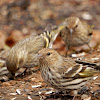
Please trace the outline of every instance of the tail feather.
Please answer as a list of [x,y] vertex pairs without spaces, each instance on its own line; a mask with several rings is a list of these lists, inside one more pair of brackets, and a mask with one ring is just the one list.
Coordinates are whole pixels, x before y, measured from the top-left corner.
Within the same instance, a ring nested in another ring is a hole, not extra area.
[[88,67],[95,68],[93,69],[100,70],[100,64],[96,63],[98,64],[94,63],[87,62],[85,61],[75,60],[75,62],[79,64],[88,65]]

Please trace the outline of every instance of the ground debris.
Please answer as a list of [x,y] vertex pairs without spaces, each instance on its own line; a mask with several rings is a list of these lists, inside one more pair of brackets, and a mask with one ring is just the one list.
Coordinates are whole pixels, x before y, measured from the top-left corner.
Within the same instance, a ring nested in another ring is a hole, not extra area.
[[[23,68],[19,71],[16,74],[15,80],[11,80],[10,77],[11,77],[5,65],[6,56],[8,53],[10,49],[10,47],[14,46],[17,42],[29,36],[34,34],[34,35],[42,33],[46,26],[51,23],[58,25],[64,21],[66,17],[72,16],[76,16],[80,18],[81,19],[86,20],[89,24],[94,26],[93,35],[93,39],[90,44],[93,47],[97,46],[97,48],[91,52],[85,52],[84,50],[88,51],[89,48],[85,45],[81,47],[77,48],[71,48],[70,52],[74,50],[75,51],[79,53],[76,53],[72,54],[72,58],[80,61],[87,62],[90,64],[96,64],[100,67],[100,5],[100,1],[98,0],[0,0],[0,51],[0,100],[39,100],[45,98],[48,100],[72,100],[73,96],[65,94],[60,92],[58,93],[53,89],[45,84],[41,76],[40,71],[36,69],[31,68],[33,69],[28,70],[26,74],[21,74],[25,69]],[[100,100],[100,73],[98,73],[94,76],[94,80],[92,80],[85,85],[89,88],[83,88],[79,94],[82,96],[78,96],[74,99],[76,100],[80,100],[81,98],[84,100],[91,100],[89,99],[96,100]],[[66,51],[66,45],[59,35],[54,43],[53,47],[59,54],[64,55],[65,55]]]

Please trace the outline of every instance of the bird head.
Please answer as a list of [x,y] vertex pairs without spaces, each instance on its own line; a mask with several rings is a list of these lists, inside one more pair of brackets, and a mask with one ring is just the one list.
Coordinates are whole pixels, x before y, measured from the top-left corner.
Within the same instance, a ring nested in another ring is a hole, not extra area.
[[74,34],[73,33],[73,31],[75,31],[79,25],[80,20],[79,19],[78,17],[70,17],[65,20],[66,23],[66,27],[69,31],[70,35]]
[[46,66],[51,65],[52,65],[56,63],[57,63],[58,60],[60,55],[54,50],[49,48],[45,48],[41,50],[38,52],[38,58],[41,66],[42,65],[48,65]]

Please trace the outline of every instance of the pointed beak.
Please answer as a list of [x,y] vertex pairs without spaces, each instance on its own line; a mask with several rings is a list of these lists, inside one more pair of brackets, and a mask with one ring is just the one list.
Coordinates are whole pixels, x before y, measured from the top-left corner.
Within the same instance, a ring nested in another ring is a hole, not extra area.
[[71,36],[73,32],[73,29],[69,29],[70,33]]
[[57,27],[59,27],[59,31],[60,31],[67,26],[66,22],[64,22]]
[[40,53],[38,53],[37,58],[40,58],[38,59],[43,58],[43,55]]

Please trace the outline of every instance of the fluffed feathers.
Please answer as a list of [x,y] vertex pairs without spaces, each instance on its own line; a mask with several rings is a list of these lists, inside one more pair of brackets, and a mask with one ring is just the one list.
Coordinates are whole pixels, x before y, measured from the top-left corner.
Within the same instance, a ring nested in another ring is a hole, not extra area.
[[44,49],[40,50],[38,54],[39,61],[40,65],[40,68],[41,74],[45,82],[50,86],[58,90],[68,91],[70,90],[74,91],[72,90],[78,90],[82,88],[86,83],[89,79],[90,80],[93,75],[97,72],[99,72],[90,66],[86,66],[86,65],[84,66],[81,64],[76,63],[73,59],[69,58],[66,58],[59,55],[55,50],[47,48]]
[[6,58],[6,64],[7,68],[9,71],[14,76],[16,72],[19,68],[24,67],[29,68],[29,66],[32,67],[39,65],[39,62],[37,58],[36,58],[38,51],[42,49],[43,48],[52,48],[53,43],[57,36],[59,32],[63,27],[64,29],[64,25],[60,25],[60,26],[56,28],[52,27],[50,28],[49,26],[49,30],[52,30],[50,31],[44,31],[42,34],[34,36],[34,35],[27,38],[23,40],[18,43],[13,47],[12,48],[8,54],[8,56]]
[[66,24],[66,28],[65,28],[61,31],[60,35],[66,44],[67,48],[67,52],[68,51],[70,46],[74,46],[72,47],[77,46],[81,46],[85,44],[87,44],[90,48],[89,43],[91,41],[92,37],[92,28],[89,24],[84,21],[82,21],[77,17],[69,17],[67,18],[66,18],[64,22],[62,22]]

